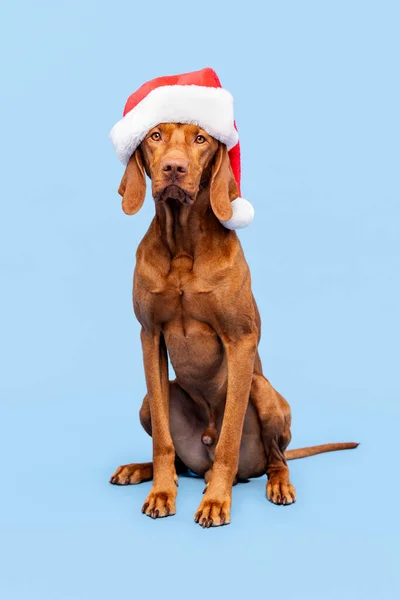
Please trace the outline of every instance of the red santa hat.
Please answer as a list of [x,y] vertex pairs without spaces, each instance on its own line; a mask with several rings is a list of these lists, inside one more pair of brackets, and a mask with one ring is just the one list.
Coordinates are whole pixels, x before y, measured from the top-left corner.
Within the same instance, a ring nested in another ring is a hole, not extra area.
[[[234,119],[232,95],[222,87],[217,74],[210,67],[199,71],[183,74],[156,78],[144,84],[127,99],[122,119],[111,129],[110,137],[120,161],[126,165],[136,149],[151,129],[161,123],[184,123],[195,124],[204,129],[207,133],[227,146],[233,173],[240,193],[241,166],[239,137]],[[245,227],[253,220],[254,210],[250,202],[240,197],[231,202],[233,213],[231,220],[220,223],[229,229],[237,229]]]

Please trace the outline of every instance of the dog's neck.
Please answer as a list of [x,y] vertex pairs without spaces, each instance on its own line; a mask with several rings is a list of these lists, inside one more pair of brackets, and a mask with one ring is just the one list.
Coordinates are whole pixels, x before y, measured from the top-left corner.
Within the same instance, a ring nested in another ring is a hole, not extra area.
[[181,256],[189,256],[194,260],[200,250],[200,244],[204,245],[204,233],[211,230],[213,231],[214,239],[218,231],[224,230],[212,212],[210,205],[210,197],[209,186],[206,186],[199,192],[195,201],[192,205],[183,204],[178,200],[172,199],[156,204],[156,218],[159,225],[161,238],[164,244],[168,249],[171,254],[171,259]]

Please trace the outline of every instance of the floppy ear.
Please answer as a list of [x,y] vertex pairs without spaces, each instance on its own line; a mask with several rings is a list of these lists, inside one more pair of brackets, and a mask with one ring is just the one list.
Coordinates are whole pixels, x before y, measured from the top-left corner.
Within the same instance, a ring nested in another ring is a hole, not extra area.
[[143,204],[145,198],[146,188],[146,181],[141,152],[139,147],[132,156],[129,161],[119,187],[118,193],[122,196],[122,209],[126,214],[131,215],[137,213]]
[[237,198],[239,194],[237,184],[231,166],[227,148],[224,144],[219,143],[212,171],[210,191],[210,200],[212,209],[216,217],[221,221],[227,221],[232,218],[233,213],[231,205],[231,201]]

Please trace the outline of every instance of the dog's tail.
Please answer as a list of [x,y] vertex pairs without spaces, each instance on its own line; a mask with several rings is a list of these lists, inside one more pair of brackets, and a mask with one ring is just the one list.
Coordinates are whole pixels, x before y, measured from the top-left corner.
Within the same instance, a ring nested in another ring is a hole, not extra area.
[[327,452],[357,448],[359,444],[354,442],[346,442],[344,443],[331,443],[308,447],[290,450],[285,451],[285,456],[286,460],[292,460],[311,456]]

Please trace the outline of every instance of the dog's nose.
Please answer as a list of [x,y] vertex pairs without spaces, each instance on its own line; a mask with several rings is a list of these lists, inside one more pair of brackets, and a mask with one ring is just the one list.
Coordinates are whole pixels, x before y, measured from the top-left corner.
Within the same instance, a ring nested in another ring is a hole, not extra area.
[[169,158],[164,160],[162,164],[162,168],[163,172],[170,176],[175,176],[186,175],[188,168],[188,161],[181,158]]

